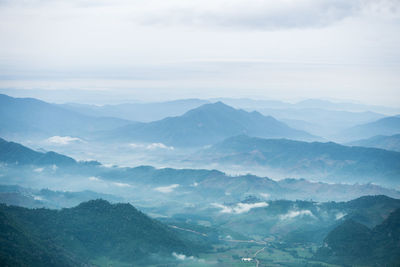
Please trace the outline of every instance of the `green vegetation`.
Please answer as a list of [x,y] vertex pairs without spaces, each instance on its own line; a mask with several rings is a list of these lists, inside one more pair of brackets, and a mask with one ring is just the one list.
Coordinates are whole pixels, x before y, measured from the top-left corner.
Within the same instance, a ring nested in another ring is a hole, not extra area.
[[319,249],[315,258],[334,263],[339,264],[374,266],[398,266],[400,262],[400,209],[397,209],[382,223],[372,229],[351,220],[347,220],[330,232],[324,242],[324,246]]
[[[74,208],[60,210],[36,209],[29,209],[4,205],[0,207],[3,231],[1,259],[6,265],[11,265],[20,260],[22,265],[30,265],[31,259],[42,259],[36,266],[45,266],[45,262],[50,262],[59,256],[55,253],[62,250],[64,255],[70,255],[82,262],[98,261],[101,257],[120,262],[133,262],[147,264],[150,259],[156,263],[160,256],[172,259],[172,252],[189,256],[196,253],[195,246],[177,236],[173,230],[159,222],[151,219],[128,204],[111,204],[103,200],[96,200],[83,203]],[[10,249],[9,243],[13,243],[14,238],[19,242],[15,243],[19,248]],[[25,258],[19,256],[26,251],[30,251]],[[60,260],[60,264],[49,264],[60,266],[64,265]]]

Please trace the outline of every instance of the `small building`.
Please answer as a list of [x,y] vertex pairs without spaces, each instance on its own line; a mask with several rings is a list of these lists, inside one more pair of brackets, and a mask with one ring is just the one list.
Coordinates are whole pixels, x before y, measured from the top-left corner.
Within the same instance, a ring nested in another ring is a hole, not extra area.
[[242,258],[241,260],[244,262],[250,262],[254,259],[250,258]]

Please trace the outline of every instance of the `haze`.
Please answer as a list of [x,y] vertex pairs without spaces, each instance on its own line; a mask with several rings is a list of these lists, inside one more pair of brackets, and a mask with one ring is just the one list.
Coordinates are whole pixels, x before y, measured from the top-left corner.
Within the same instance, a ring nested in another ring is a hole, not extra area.
[[54,102],[74,102],[104,104],[137,100],[148,101],[160,101],[180,98],[245,97],[264,99],[299,100],[309,98],[349,99],[369,104],[399,106],[400,37],[398,33],[400,16],[399,1],[340,0],[326,1],[309,0],[293,1],[243,1],[239,0],[195,1],[162,1],[158,0],[114,1],[39,1],[0,1],[0,60],[0,92],[13,96],[31,96]]

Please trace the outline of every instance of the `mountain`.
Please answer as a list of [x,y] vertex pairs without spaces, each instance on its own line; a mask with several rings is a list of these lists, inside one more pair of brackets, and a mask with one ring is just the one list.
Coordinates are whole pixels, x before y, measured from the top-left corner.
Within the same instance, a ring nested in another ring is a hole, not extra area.
[[67,135],[72,136],[85,137],[94,132],[98,131],[109,130],[133,122],[114,118],[102,118],[86,116],[60,107],[56,105],[51,104],[32,98],[13,98],[6,95],[0,94],[0,135],[9,138],[41,138],[55,136],[63,136]]
[[257,100],[245,98],[215,98],[209,100],[214,101],[221,101],[229,105],[233,106],[237,108],[257,110],[266,109],[277,109],[275,110],[284,109],[299,109],[297,110],[306,109],[318,109],[326,111],[343,111],[360,113],[369,111],[375,113],[380,113],[385,114],[392,115],[400,113],[400,109],[398,108],[382,106],[373,105],[369,105],[358,103],[337,101],[333,101],[321,99],[307,99],[299,102],[291,103],[273,100]]
[[0,162],[11,164],[20,164],[25,165],[25,164],[41,166],[44,165],[48,165],[67,166],[76,165],[77,163],[74,159],[54,152],[50,152],[44,153],[35,151],[17,143],[7,141],[1,138],[0,139]]
[[330,232],[325,239],[325,245],[317,253],[316,258],[336,264],[372,266],[398,266],[400,262],[400,209],[396,209],[393,213],[390,214],[386,220],[372,229],[370,229],[363,225],[352,220],[347,220]]
[[[39,240],[42,244],[43,249],[51,251],[47,244],[51,243],[54,247],[64,249],[64,254],[84,262],[93,263],[101,259],[107,259],[126,264],[149,265],[149,260],[156,261],[161,256],[166,259],[172,258],[172,252],[191,256],[194,252],[190,244],[179,238],[175,232],[165,225],[148,217],[129,204],[112,204],[103,200],[92,200],[81,204],[73,208],[59,210],[39,209],[29,209],[12,206],[0,205],[0,214],[5,215],[1,218],[5,229],[15,221],[15,229],[9,229],[1,234],[7,236],[9,232],[18,231],[33,240]],[[24,257],[18,258],[18,254],[30,249],[30,244],[21,242],[18,247],[14,246],[11,250],[6,247],[8,240],[5,238],[0,240],[1,244],[0,261],[8,265],[18,260],[29,266],[29,262],[24,262]],[[35,255],[40,258],[40,251],[34,250],[30,252]],[[64,266],[60,263],[51,266]]]
[[65,191],[56,191],[48,189],[37,189],[27,188],[15,185],[0,185],[0,203],[1,203],[29,208],[43,208],[43,207],[55,209],[77,206],[79,203],[88,201],[94,199],[102,199],[116,203],[117,202],[121,202],[123,199],[114,195],[98,193],[93,191],[86,190],[77,192]]
[[202,146],[212,144],[222,140],[227,137],[242,134],[246,134],[255,136],[275,138],[285,138],[313,140],[318,138],[303,131],[296,130],[277,120],[270,116],[266,117],[255,111],[250,113],[243,110],[238,110],[226,105],[221,102],[210,104],[206,104],[187,112],[181,116],[177,117],[170,117],[162,120],[144,124],[138,124],[122,127],[110,133],[109,138],[119,139],[133,141],[152,142],[163,143],[167,145],[178,146]]
[[373,122],[368,123],[359,125],[345,130],[341,132],[338,136],[341,140],[348,141],[352,141],[361,139],[365,139],[380,135],[384,135],[388,136],[398,134],[400,133],[400,116],[393,116],[391,117],[386,117]]
[[376,136],[366,139],[350,142],[349,145],[358,146],[371,147],[378,148],[395,151],[400,152],[400,134],[395,134],[397,135],[388,136],[384,136],[382,135]]
[[288,176],[292,175],[310,177],[316,177],[328,179],[336,179],[333,181],[360,182],[370,182],[394,184],[398,184],[398,177],[400,177],[400,153],[396,152],[373,148],[355,147],[344,146],[331,142],[326,143],[316,142],[311,143],[284,139],[266,139],[251,137],[242,135],[229,138],[195,155],[195,159],[225,165],[261,166],[271,168],[284,173]]
[[[124,168],[116,166],[106,167],[97,162],[77,162],[71,158],[51,152],[52,158],[44,160],[46,154],[34,151],[18,144],[6,142],[6,145],[16,146],[19,153],[5,153],[0,148],[0,162],[8,164],[0,164],[3,184],[37,188],[57,188],[62,191],[64,185],[71,191],[71,186],[75,185],[73,191],[92,190],[99,190],[106,193],[116,195],[123,193],[129,196],[148,201],[148,192],[170,192],[166,194],[153,195],[152,201],[176,199],[180,201],[195,202],[204,201],[208,202],[221,199],[237,201],[247,194],[267,194],[273,199],[279,198],[296,199],[308,199],[312,198],[319,201],[334,200],[347,200],[368,194],[383,194],[393,197],[400,197],[400,193],[393,189],[389,189],[373,184],[333,184],[313,182],[303,179],[283,179],[279,181],[275,181],[269,178],[252,175],[239,175],[231,176],[217,170],[195,169],[180,169],[164,168],[158,169],[148,166],[141,166],[133,168]],[[32,200],[30,196],[42,198],[42,202],[37,204],[47,206],[46,200],[57,199],[62,203],[76,203],[79,198],[82,202],[87,199],[65,193],[54,196],[40,192],[24,192],[24,201],[29,204]],[[12,194],[8,195],[12,200],[14,196],[18,200],[18,196]],[[206,156],[202,155],[203,161]],[[202,153],[197,153],[199,157]]]
[[357,112],[370,111],[379,113],[390,114],[397,114],[400,110],[399,108],[395,108],[383,106],[372,105],[368,105],[359,103],[345,102],[340,102],[327,100],[317,99],[308,99],[295,103],[294,106],[298,108],[317,108],[333,110],[340,110]]
[[354,112],[342,110],[332,110],[321,108],[307,108],[303,107],[295,108],[260,108],[256,110],[263,114],[272,116],[288,124],[289,126],[309,132],[313,134],[327,138],[333,137],[339,132],[356,125],[372,122],[387,116],[385,115],[369,111],[359,112]]
[[142,122],[147,122],[159,120],[168,117],[179,116],[190,110],[210,102],[206,100],[196,99],[183,99],[181,100],[177,100],[164,102],[144,103],[130,103],[114,105],[107,105],[101,106],[77,104],[67,104],[59,105],[63,108],[89,116],[100,117],[113,117],[128,120]]
[[222,229],[229,229],[234,232],[246,236],[273,236],[286,243],[308,243],[321,244],[330,231],[331,231],[346,220],[351,220],[363,226],[363,228],[374,227],[381,224],[392,212],[400,207],[400,200],[387,197],[382,195],[372,196],[365,196],[351,201],[343,202],[322,202],[295,200],[267,200],[261,196],[253,195],[249,195],[238,202],[215,202],[211,205],[203,205],[203,209],[187,210],[184,215],[180,213],[169,217],[174,220],[190,221],[194,224],[206,221],[213,225],[217,225]]
[[1,266],[80,266],[84,266],[82,262],[72,257],[60,247],[56,245],[51,241],[41,239],[31,233],[26,231],[6,213],[3,212],[3,208],[1,208],[0,215],[0,262]]
[[161,201],[178,201],[202,206],[208,204],[218,201],[231,202],[239,201],[248,195],[267,196],[267,199],[291,199],[289,200],[301,199],[321,201],[326,201],[333,200],[340,201],[353,199],[365,195],[371,195],[384,194],[391,197],[400,198],[400,192],[393,189],[389,189],[373,184],[337,184],[317,182],[313,182],[303,179],[284,179],[276,181],[269,178],[252,175],[239,175],[231,176],[217,170],[175,169],[168,168],[158,169],[148,166],[142,166],[133,168],[118,168],[108,169],[101,173],[96,173],[103,179],[109,181],[114,181],[131,185],[136,197],[141,196],[149,202],[146,197],[149,191],[163,193],[152,196],[151,200],[156,202]]

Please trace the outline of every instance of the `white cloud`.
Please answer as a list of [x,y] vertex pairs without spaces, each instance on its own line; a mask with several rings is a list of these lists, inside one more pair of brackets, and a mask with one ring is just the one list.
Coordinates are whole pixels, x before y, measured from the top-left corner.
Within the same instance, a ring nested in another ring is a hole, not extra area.
[[130,142],[129,147],[134,148],[144,148],[144,145],[141,144],[131,143]]
[[162,193],[170,193],[174,191],[174,189],[178,188],[181,185],[177,184],[173,184],[168,186],[158,187],[154,188],[154,190]]
[[169,1],[167,5],[160,5],[158,1],[156,8],[148,9],[145,15],[136,17],[138,21],[147,24],[174,25],[208,26],[232,28],[274,29],[281,28],[316,27],[324,26],[339,20],[353,15],[359,12],[363,8],[359,1],[334,0],[332,1],[308,0],[282,1],[256,1],[234,0],[220,0],[208,1],[200,0],[184,1],[175,0]]
[[167,146],[162,143],[153,143],[149,145],[145,148],[149,150],[159,149],[174,150],[174,147],[172,146]]
[[166,146],[165,144],[161,143],[152,143],[147,145],[143,144],[140,144],[133,143],[129,144],[130,147],[136,149],[143,149],[152,150],[161,149],[170,150],[174,150],[174,147],[172,146]]
[[280,220],[285,220],[292,219],[299,216],[306,216],[315,217],[311,211],[309,210],[292,210],[285,214],[279,216]]
[[35,171],[33,172],[39,172],[37,173],[43,172],[44,168],[37,168],[33,170]]
[[40,196],[33,195],[34,200],[43,201],[44,199]]
[[97,177],[94,176],[87,178],[91,181],[101,181],[101,179]]
[[49,138],[48,137],[47,141],[52,144],[59,145],[68,145],[71,143],[79,142],[83,142],[83,140],[79,138],[75,137],[65,136],[54,136]]
[[239,214],[248,212],[252,209],[257,208],[267,207],[268,205],[268,203],[264,202],[260,202],[256,203],[239,203],[234,206],[226,206],[221,204],[215,203],[212,204],[213,206],[221,209],[221,213]]
[[172,253],[172,254],[176,259],[184,261],[185,260],[193,260],[196,259],[192,256],[189,256],[189,257],[183,254],[179,254],[175,252]]
[[131,187],[131,185],[126,183],[114,182],[112,184],[118,187]]
[[260,193],[260,196],[266,199],[270,198],[270,194],[266,193]]
[[347,215],[347,214],[342,212],[338,212],[335,216],[335,219],[338,220],[342,219],[343,217]]

